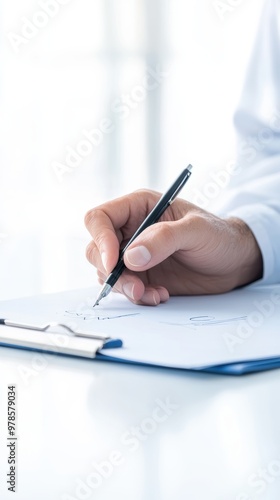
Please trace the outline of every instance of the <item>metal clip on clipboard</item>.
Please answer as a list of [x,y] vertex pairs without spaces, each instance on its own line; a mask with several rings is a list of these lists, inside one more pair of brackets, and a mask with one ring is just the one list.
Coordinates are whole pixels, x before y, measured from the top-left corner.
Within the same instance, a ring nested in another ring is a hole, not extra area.
[[65,330],[66,334],[70,334],[76,337],[80,337],[104,341],[103,349],[122,347],[122,340],[118,339],[114,339],[108,336],[103,334],[99,334],[77,330],[75,330],[67,324],[55,322],[52,322],[41,325],[37,325],[20,322],[20,323],[13,321],[4,319],[0,319],[0,324],[7,326],[43,332],[58,333],[51,330],[57,328],[62,328]]

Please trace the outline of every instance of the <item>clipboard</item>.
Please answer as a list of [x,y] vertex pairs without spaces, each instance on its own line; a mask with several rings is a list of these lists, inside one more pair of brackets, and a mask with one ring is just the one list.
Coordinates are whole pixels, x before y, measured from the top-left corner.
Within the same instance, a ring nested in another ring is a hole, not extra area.
[[[109,297],[96,309],[92,308],[93,299],[97,292],[91,288],[66,291],[53,294],[46,294],[0,302],[1,316],[10,317],[20,322],[27,322],[27,338],[23,344],[23,329],[20,336],[19,328],[0,325],[0,345],[10,347],[41,350],[58,354],[65,354],[118,362],[217,373],[227,375],[238,375],[280,367],[280,339],[279,332],[280,310],[280,285],[258,286],[251,285],[225,294],[205,296],[171,297],[168,302],[155,308],[147,306],[136,306],[119,294]],[[41,330],[48,327],[48,331],[31,331],[29,323],[39,323],[53,318],[58,324],[40,326]],[[61,330],[61,324],[70,321],[76,330],[72,334]],[[99,338],[88,338],[88,334],[95,336]],[[56,335],[50,334],[55,327]],[[117,349],[113,347],[121,347],[124,342],[124,348]],[[61,340],[53,344],[57,337]],[[39,335],[43,336],[40,343]]]
[[122,340],[109,337],[104,334],[88,331],[83,331],[76,329],[67,324],[53,322],[40,325],[14,322],[7,320],[0,320],[0,345],[8,347],[26,349],[55,354],[60,354],[83,357],[93,359],[100,350],[103,349],[122,347]]

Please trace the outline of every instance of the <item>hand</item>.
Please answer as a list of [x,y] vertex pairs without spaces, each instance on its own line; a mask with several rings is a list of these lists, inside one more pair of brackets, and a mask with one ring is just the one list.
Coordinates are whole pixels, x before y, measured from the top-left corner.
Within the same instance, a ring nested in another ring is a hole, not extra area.
[[[144,230],[131,244],[124,254],[124,262],[127,268],[116,283],[114,290],[124,294],[132,301],[138,304],[155,305],[168,300],[170,295],[190,295],[223,293],[261,278],[262,274],[262,259],[259,247],[251,231],[243,221],[234,218],[222,219],[178,197],[165,212],[159,222]],[[89,211],[85,217],[85,224],[93,239],[88,245],[86,253],[88,259],[97,269],[99,283],[103,283],[118,261],[120,248],[124,247],[139,226],[160,198],[160,193],[148,190],[141,190],[101,205]]]

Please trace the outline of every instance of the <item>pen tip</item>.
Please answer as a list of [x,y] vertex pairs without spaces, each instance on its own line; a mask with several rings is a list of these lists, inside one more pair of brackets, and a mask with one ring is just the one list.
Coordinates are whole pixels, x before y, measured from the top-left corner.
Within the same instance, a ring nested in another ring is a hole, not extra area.
[[93,307],[98,306],[99,306],[100,298],[101,297],[97,297],[96,301],[94,302]]

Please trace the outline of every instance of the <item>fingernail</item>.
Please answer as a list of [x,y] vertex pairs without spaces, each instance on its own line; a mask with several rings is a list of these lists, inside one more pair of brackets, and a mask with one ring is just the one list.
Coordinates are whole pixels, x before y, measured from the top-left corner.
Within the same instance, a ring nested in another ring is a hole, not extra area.
[[139,246],[132,249],[128,249],[126,252],[126,257],[128,261],[131,266],[139,267],[148,264],[151,259],[151,255],[147,248],[143,246]]
[[159,302],[158,297],[154,291],[148,290],[143,295],[141,299],[143,302],[149,305],[158,305]]
[[134,291],[134,284],[130,283],[125,283],[122,288],[123,291],[126,296],[132,299],[134,299],[133,293]]

